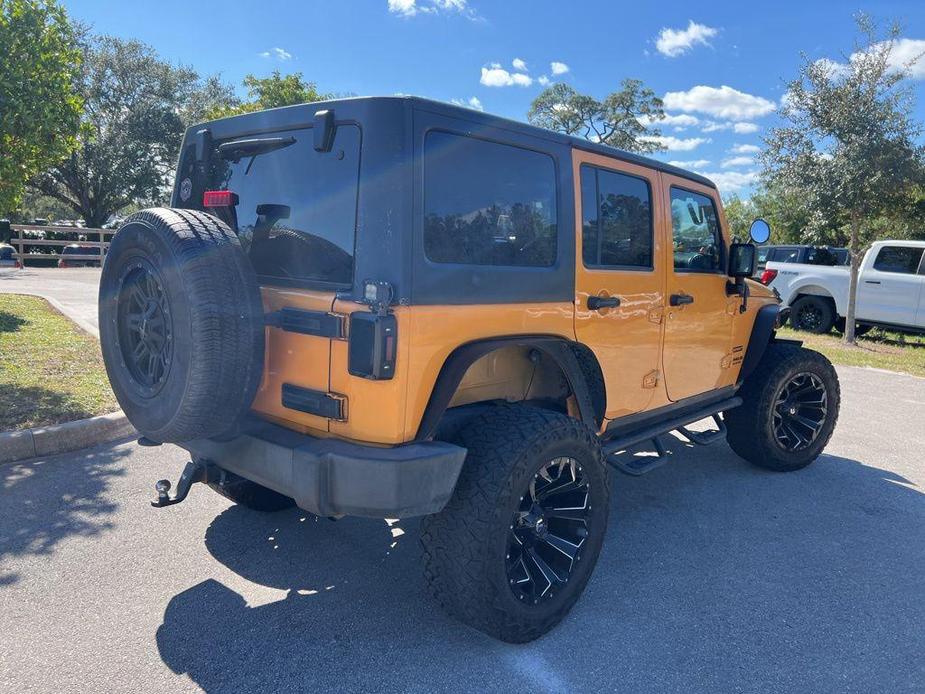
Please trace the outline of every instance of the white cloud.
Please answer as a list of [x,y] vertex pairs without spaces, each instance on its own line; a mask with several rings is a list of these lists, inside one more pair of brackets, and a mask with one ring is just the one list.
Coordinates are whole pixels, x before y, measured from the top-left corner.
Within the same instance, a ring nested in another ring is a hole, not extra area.
[[687,169],[695,169],[702,168],[710,164],[710,160],[704,159],[697,159],[699,160],[681,161],[675,160],[667,162],[670,165]]
[[709,39],[713,37],[718,33],[718,29],[694,22],[690,20],[687,29],[679,29],[663,28],[656,39],[656,47],[659,52],[668,57],[677,57],[692,49],[696,44],[709,45]]
[[645,126],[668,127],[672,127],[677,133],[686,129],[686,128],[698,125],[700,122],[698,118],[685,114],[665,114],[664,119],[658,120],[642,116],[637,119]]
[[544,87],[549,85],[552,81],[545,75],[541,75],[537,80],[540,85],[544,86]]
[[292,57],[291,53],[280,47],[275,47],[269,50],[259,53],[259,56],[266,59],[273,57],[281,61],[286,61],[291,59]]
[[775,104],[767,99],[745,93],[725,85],[718,88],[702,85],[698,85],[687,91],[671,92],[666,93],[663,100],[666,108],[686,112],[697,112],[721,118],[739,121],[766,115],[775,110]]
[[736,145],[730,149],[731,152],[737,154],[755,154],[760,152],[761,148],[758,146],[750,144],[743,144],[739,145]]
[[514,58],[512,62],[513,68],[518,71],[525,72],[527,71],[527,66],[524,60],[520,58]]
[[697,171],[702,175],[713,181],[722,193],[726,193],[735,192],[752,185],[757,181],[758,175],[758,171],[736,172],[738,171],[716,172]]
[[517,72],[510,72],[501,67],[499,63],[491,63],[488,68],[482,66],[481,71],[480,83],[485,86],[494,87],[503,87],[516,85],[526,87],[531,85],[533,80],[529,75]]
[[925,40],[919,40],[903,38],[895,41],[891,52],[890,59],[891,66],[898,70],[905,70],[912,79],[925,79],[925,44]]
[[564,74],[570,71],[569,66],[562,62],[554,61],[550,63],[550,70],[553,76]]
[[682,139],[671,136],[645,136],[639,139],[656,143],[663,148],[669,151],[689,151],[694,149],[703,144],[710,142],[710,140],[705,138],[690,138]]
[[411,17],[421,14],[435,14],[442,11],[447,12],[456,12],[474,20],[480,19],[477,13],[469,7],[467,0],[421,0],[420,4],[417,0],[388,0],[388,12],[404,17]]
[[[894,40],[889,57],[889,66],[892,71],[903,72],[911,79],[925,79],[925,40],[903,38]],[[816,66],[824,68],[830,77],[836,79],[846,77],[851,71],[850,65],[832,60],[828,58],[822,58],[814,62]],[[856,62],[865,54],[861,52],[856,52],[850,56],[850,62]],[[873,50],[879,50],[886,47],[886,42],[881,42],[873,46]]]
[[473,96],[467,100],[453,98],[450,102],[456,105],[471,108],[480,111],[485,111],[481,102],[478,98]]
[[738,134],[749,134],[757,132],[760,128],[757,124],[747,122],[740,122],[733,125],[733,131]]
[[721,165],[722,168],[730,168],[753,165],[754,161],[750,156],[737,156],[724,160]]
[[702,128],[702,132],[709,133],[718,131],[727,130],[731,128],[733,124],[728,122],[705,121]]

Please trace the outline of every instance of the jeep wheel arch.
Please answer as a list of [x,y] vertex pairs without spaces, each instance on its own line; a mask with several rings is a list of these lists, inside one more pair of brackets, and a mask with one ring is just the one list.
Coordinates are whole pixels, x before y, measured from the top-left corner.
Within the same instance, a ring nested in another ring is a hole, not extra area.
[[599,429],[603,421],[603,380],[599,366],[591,353],[578,344],[561,337],[544,335],[517,335],[483,339],[464,344],[456,348],[446,359],[437,378],[414,440],[424,440],[433,435],[470,367],[481,358],[495,351],[512,346],[534,349],[550,359],[562,372],[576,401],[579,417],[583,423],[595,430]]

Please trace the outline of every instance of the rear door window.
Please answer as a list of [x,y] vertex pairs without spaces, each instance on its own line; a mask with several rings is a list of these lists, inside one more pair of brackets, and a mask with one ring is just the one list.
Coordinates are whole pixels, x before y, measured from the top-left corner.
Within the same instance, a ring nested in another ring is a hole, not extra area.
[[900,246],[884,246],[879,251],[874,264],[874,269],[878,271],[902,274],[916,274],[923,255],[923,249],[919,248]]
[[240,137],[232,141],[218,142],[217,146],[254,138],[280,138],[280,147],[251,156],[225,146],[224,155],[217,149],[213,156],[210,189],[229,190],[237,195],[237,205],[220,215],[234,227],[261,281],[281,284],[324,283],[350,285],[353,279],[360,150],[360,130],[357,125],[337,125],[333,146],[330,152],[315,152],[311,128]]
[[426,134],[424,164],[424,252],[431,262],[478,265],[547,267],[555,264],[557,249],[556,173],[554,160],[548,155],[522,148],[439,131],[432,131]]
[[583,261],[586,267],[607,267],[637,269],[651,269],[653,250],[653,224],[650,187],[647,181],[638,177],[583,165],[581,169],[582,213],[582,249]]

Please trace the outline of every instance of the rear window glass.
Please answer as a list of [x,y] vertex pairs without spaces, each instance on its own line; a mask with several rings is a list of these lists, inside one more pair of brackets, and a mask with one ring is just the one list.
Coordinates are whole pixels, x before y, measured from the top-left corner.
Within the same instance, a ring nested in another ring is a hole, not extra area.
[[582,215],[582,252],[584,265],[592,267],[652,268],[653,240],[653,226],[650,189],[647,181],[641,178],[587,166],[581,166]]
[[502,266],[551,266],[555,263],[557,248],[556,171],[553,159],[548,155],[516,147],[433,130],[426,136],[424,171],[424,248],[427,258],[434,262]]
[[905,274],[916,274],[923,252],[922,248],[891,246],[884,246],[879,251],[874,264],[874,269],[878,271]]
[[[336,128],[333,146],[330,152],[314,151],[312,129],[303,129],[251,136],[241,136],[240,140],[259,138],[278,138],[285,146],[254,155],[245,154],[237,161],[214,153],[210,181],[210,189],[232,191],[239,197],[233,209],[211,208],[236,230],[257,274],[264,280],[350,284],[353,276],[360,147],[360,129],[354,125],[340,125]],[[235,157],[233,149],[227,156]]]
[[9,260],[13,259],[14,248],[7,246],[5,247],[0,247],[0,260]]

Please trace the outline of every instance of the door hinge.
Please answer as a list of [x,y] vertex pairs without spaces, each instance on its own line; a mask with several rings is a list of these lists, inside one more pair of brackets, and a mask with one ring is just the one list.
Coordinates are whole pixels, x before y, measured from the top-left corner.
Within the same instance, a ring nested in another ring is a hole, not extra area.
[[651,389],[656,388],[658,383],[660,374],[658,370],[653,370],[644,376],[643,381],[643,389]]
[[649,322],[656,324],[661,324],[662,322],[664,313],[662,308],[660,307],[658,308],[654,308],[649,310],[648,314],[648,318]]

